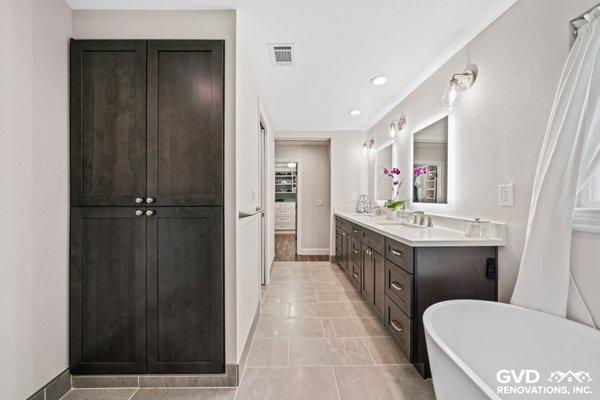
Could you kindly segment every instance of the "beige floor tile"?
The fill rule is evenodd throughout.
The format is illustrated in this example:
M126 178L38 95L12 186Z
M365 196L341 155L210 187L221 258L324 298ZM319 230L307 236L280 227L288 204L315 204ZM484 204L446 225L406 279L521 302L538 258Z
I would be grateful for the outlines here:
M131 399L132 400L235 400L236 388L177 388L175 389L139 389Z
M265 304L272 303L293 302L312 303L317 303L316 292L311 290L297 289L292 289L288 290L267 290L263 303Z
M377 366L373 367L333 367L340 395L341 400L361 400L366 399L389 400L434 400L435 398L431 382L421 378L413 366L394 366L390 367Z
M288 366L288 339L259 339L255 338L252 343L248 357L247 366Z
M383 326L379 321L373 318L323 318L323 324L325 332L325 336L330 337L387 337L388 335Z
M364 303L347 303L346 306L351 316L360 317L376 317L375 313L372 310L369 305L368 305Z
M265 304L264 301L261 305L261 310L260 317L261 319L270 318L286 318L290 317L290 303L271 303Z
M376 365L410 364L409 360L405 356L392 338L364 338L365 343Z
M250 367L245 370L237 396L235 400L338 400L337 390L333 373L331 368L290 368L282 367L260 368Z
M60 399L62 400L129 400L132 395L137 389L73 389Z
M344 304L338 303L290 303L290 317L296 318L309 317L349 317L350 315Z
M317 273L334 273L339 272L339 268L326 265L308 265L306 266L299 266L291 267L291 272L294 273L310 274Z
M356 291L356 288L353 283L352 283L347 279L345 280L341 280L333 283L337 286L337 287L343 290L352 291Z
M275 272L271 274L271 282L286 282L307 281L311 281L311 275L309 274L303 274L281 273L277 273Z
M362 339L356 338L291 338L289 345L290 366L329 366L352 365L373 365L372 360Z
M327 281L330 282L338 282L343 281L347 279L344 273L316 273L314 274L309 274L311 280L317 282Z
M287 319L260 319L256 327L255 338L277 338L300 337L324 337L322 322L319 318L308 318L300 319L289 318Z
M353 291L342 291L339 290L335 291L316 291L317 302L327 302L350 303L363 303L364 301L359 292Z

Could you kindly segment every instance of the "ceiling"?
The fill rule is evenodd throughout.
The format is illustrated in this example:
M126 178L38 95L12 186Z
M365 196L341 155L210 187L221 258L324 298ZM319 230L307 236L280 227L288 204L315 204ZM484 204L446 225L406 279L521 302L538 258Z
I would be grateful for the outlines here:
M451 56L515 2L515 0L242 0L67 0L73 9L149 9L160 10L237 9L240 24L257 72L264 102L273 126L278 130L367 130ZM294 66L274 67L267 47L268 43L294 43L295 61ZM373 86L368 81L376 75L385 75L389 79L385 85ZM353 108L362 111L357 117L348 114Z

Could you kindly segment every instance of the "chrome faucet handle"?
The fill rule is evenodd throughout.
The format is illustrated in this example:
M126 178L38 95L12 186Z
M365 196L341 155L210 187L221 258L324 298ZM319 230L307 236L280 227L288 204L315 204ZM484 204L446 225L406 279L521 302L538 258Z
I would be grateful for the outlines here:
M427 227L433 227L433 218L430 214L428 217L427 215Z

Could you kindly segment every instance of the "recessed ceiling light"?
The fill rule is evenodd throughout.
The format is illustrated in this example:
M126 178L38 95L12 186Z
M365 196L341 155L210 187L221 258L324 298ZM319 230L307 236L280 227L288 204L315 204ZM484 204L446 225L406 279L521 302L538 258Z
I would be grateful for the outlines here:
M375 76L377 77L373 77L370 81L371 84L375 86L379 86L385 84L387 81L387 77L385 76Z
M354 116L360 115L361 111L359 110L353 110L349 111L350 116L351 115Z

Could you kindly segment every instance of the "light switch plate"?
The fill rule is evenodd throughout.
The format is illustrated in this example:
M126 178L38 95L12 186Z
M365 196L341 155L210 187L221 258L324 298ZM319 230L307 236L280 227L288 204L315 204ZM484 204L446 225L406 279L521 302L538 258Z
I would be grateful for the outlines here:
M503 185L499 185L499 206L508 207L514 207L514 191L513 184L505 184Z
M324 205L324 200L322 199L317 199L316 202L317 206L320 207Z

